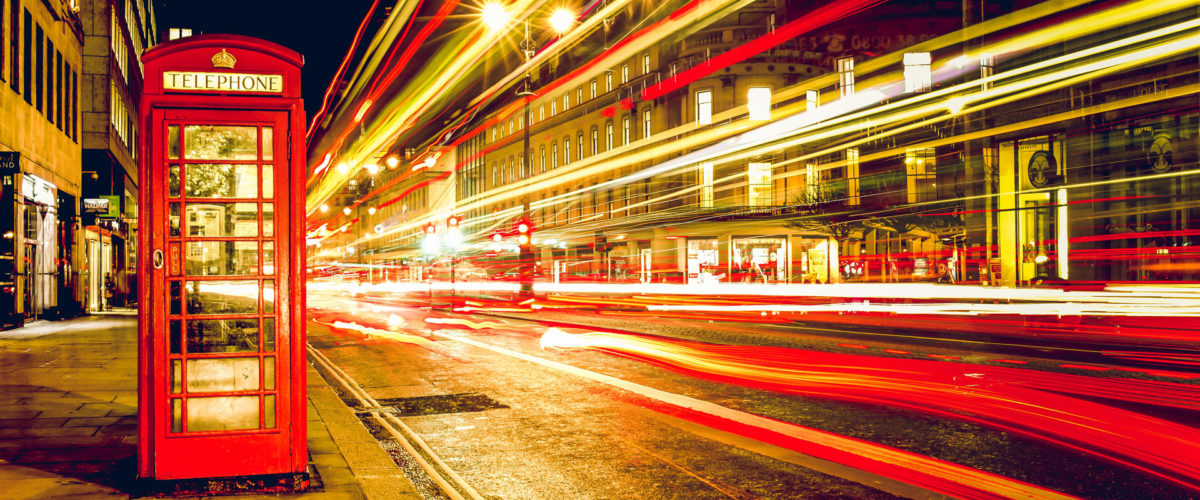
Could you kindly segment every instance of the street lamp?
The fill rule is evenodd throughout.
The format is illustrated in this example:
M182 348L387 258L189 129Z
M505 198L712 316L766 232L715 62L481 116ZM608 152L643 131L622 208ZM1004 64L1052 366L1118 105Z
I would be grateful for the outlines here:
M484 5L481 12L483 23L493 30L500 30L509 22L509 14L503 5L497 2L493 1Z
M556 31L560 36L567 32L573 24L576 16L569 10L565 8L557 8L549 18L549 23L552 29Z

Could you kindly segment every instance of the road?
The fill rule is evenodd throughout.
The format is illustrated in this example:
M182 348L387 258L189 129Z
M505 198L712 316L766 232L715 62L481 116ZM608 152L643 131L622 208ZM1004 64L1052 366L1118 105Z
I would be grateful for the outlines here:
M1198 451L1196 379L1187 372L1147 367L1144 362L1085 366L1079 360L1110 349L1085 349L1076 344L1043 349L1027 339L973 341L874 326L829 326L780 321L611 311L602 315L590 309L528 309L528 305L462 300L430 309L428 296L387 294L352 295L317 290L310 294L309 344L377 401L378 407L345 398L431 499L444 494L379 423L381 413L402 422L483 498L779 498L994 497L1183 498L1199 494L1200 473L1187 457Z

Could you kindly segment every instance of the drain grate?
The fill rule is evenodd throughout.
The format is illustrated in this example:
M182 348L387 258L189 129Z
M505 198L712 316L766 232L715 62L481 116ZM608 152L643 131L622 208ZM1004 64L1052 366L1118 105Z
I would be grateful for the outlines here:
M478 412L490 409L506 409L510 406L504 405L485 395L476 393L463 393L457 394L404 398L378 399L380 407L356 408L356 413L362 414L372 412L389 413L399 416L410 416Z

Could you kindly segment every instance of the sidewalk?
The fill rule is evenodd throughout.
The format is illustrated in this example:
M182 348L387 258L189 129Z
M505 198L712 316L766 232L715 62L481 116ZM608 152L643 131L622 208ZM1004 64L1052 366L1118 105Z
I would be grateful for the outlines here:
M136 311L120 310L66 321L42 322L23 328L0 332L0 497L8 499L79 497L128 498L135 485L137 426L137 364ZM232 498L300 498L311 499L420 498L407 478L354 415L310 365L308 377L308 437L310 470L316 469L312 489L301 494L241 495Z

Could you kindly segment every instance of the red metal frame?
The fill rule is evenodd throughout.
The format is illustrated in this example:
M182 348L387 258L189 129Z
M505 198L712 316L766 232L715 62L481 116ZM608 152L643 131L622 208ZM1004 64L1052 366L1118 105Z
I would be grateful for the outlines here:
M138 242L139 274L139 477L169 479L299 473L306 469L307 443L305 296L305 243L304 234L305 122L300 94L300 69L304 59L296 52L270 42L237 35L200 35L158 45L144 53L145 87L139 114L142 133L138 144L141 223ZM276 305L278 340L275 350L277 419L275 430L213 431L169 436L169 352L166 285L172 257L166 241L167 225L165 150L164 123L175 119L207 124L249 122L274 125L276 144L287 145L275 154ZM283 93L273 95L165 91L162 74L166 71L223 72L283 75ZM214 68L210 58L223 49L237 57L236 69ZM153 250L163 250L164 268L155 270L152 261ZM286 163L280 156L287 151ZM240 356L264 356L246 353Z

